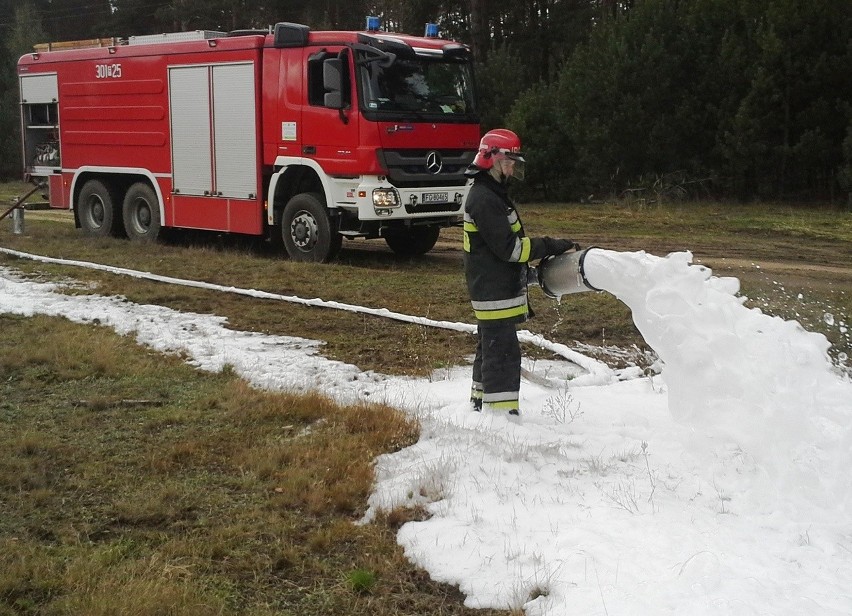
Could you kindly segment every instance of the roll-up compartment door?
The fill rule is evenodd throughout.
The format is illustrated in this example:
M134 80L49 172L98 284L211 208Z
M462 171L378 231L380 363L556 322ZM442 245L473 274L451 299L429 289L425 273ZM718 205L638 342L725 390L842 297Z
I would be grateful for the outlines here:
M257 131L256 127L254 67L252 63L214 65L212 69L213 88L215 175L216 193L221 196L244 199L256 197L257 191Z
M170 67L169 71L169 80L173 189L177 194L192 195L208 195L213 191L212 145L211 113L209 78L209 66Z

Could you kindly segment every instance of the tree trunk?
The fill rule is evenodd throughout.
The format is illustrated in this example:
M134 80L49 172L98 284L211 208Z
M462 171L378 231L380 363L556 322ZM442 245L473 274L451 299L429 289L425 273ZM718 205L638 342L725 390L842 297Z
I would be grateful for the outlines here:
M489 36L486 6L486 0L469 0L470 14L471 45L475 61L480 64L486 60L489 44Z

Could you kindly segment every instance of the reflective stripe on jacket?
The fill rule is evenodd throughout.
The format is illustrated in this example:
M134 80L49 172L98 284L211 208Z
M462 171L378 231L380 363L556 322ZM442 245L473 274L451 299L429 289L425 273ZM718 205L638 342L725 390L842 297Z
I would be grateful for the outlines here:
M499 183L486 171L479 171L474 177L474 181L466 199L464 217L464 261L467 285L475 315L480 324L503 322L522 322L528 318L527 290L527 262L544 257L544 244L539 238L526 238L520 218L503 185Z

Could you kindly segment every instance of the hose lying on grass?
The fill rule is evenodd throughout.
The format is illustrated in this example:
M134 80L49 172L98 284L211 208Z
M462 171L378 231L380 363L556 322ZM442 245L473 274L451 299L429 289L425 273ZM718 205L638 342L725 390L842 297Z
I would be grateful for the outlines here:
M334 309L380 317L422 326L476 334L476 325L472 324L437 320L394 312L384 308L372 308L316 298L307 299L296 296L279 294L253 289L246 289L199 281L183 279L119 267L84 261L48 257L0 247L0 252L14 257L52 264L84 268L158 282L259 298L316 307ZM634 376L632 372L618 373L602 362L572 350L563 344L554 342L527 330L520 330L518 334L519 340L551 352L583 368L587 373L566 381L558 382L523 371L527 379L546 386L568 385L573 386L603 385L628 376Z

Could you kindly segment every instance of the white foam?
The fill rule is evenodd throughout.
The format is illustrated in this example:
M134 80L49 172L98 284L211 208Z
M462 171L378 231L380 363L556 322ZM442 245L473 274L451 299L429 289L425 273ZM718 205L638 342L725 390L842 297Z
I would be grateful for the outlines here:
M0 313L45 314L112 327L162 351L177 352L203 369L218 370L227 365L259 387L319 389L342 401L366 399L387 402L410 411L422 427L417 444L377 458L375 492L370 496L368 515L400 506L421 506L429 512L428 519L405 524L396 535L407 557L436 579L460 586L468 606L523 610L529 616L576 614L689 614L693 616L740 616L747 614L846 616L852 613L852 516L826 507L803 490L785 490L778 499L782 506L767 508L759 498L772 484L760 461L720 437L713 420L701 425L679 412L679 424L668 410L668 393L659 376L560 390L525 381L521 391L523 422L514 425L501 416L471 412L467 400L470 366L442 369L427 379L387 377L321 358L317 342L231 330L220 317L182 313L111 298L63 294L52 284L26 282L0 267ZM630 294L646 277L645 294L656 286L669 291L680 284L672 272L698 270L685 259L606 254L601 250L597 270L616 267L633 274L610 287ZM841 484L835 478L848 471L848 453L838 452L836 434L834 448L816 451L835 466L824 470L826 494ZM852 388L826 371L826 380L839 399L825 399L825 409L847 409ZM705 443L716 441L714 449L690 448L691 425ZM826 410L809 405L801 411L818 423ZM648 318L648 331L658 332L653 319L678 320L663 313ZM693 298L687 297L676 305L688 316ZM711 282L733 294L734 281ZM535 371L558 379L542 361ZM643 307L643 289L635 289L638 297L627 301ZM747 430L727 426L735 438ZM799 439L816 450L817 440ZM731 358L718 363L738 367ZM737 323L741 306L731 311ZM849 492L833 490L838 498ZM671 359L665 373L671 378Z
M659 257L640 252L631 253L592 249L585 258L585 273L592 285L611 292L631 308L636 326L664 364L662 376L669 390L669 409L674 419L695 429L697 447L715 447L721 442L732 442L770 474L777 490L805 489L828 506L852 506L852 482L848 470L852 464L852 385L834 370L827 352L831 344L823 335L805 331L797 321L787 321L744 307L737 278L717 278L705 266L693 265L690 251Z

